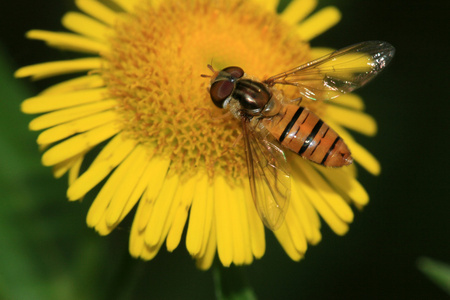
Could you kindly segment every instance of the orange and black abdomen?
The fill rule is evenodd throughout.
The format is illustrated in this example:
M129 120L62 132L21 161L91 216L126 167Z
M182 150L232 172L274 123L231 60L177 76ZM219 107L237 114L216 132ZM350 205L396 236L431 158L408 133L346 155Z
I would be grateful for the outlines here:
M351 164L352 160L351 154L348 148L340 136L316 115L306 108L293 105L287 105L281 110L279 114L271 119L263 119L262 122L269 132L285 147L307 159L319 164L329 167L339 167Z

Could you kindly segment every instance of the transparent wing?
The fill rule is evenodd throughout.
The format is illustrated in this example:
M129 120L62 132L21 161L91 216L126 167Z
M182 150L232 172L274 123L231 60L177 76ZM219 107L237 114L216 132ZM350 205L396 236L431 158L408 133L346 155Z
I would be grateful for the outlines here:
M266 134L252 127L247 119L243 118L242 123L248 172L252 197L258 212L263 222L269 229L274 230L278 229L284 221L284 217L287 209L290 196L290 177L285 156L277 141L267 132Z
M285 72L271 77L263 81L270 86L278 84L298 86L301 95L313 100L321 99L324 100L333 99L341 94L351 92L367 83L383 70L393 57L395 52L395 48L387 42L377 41L367 41L338 50L320 58Z

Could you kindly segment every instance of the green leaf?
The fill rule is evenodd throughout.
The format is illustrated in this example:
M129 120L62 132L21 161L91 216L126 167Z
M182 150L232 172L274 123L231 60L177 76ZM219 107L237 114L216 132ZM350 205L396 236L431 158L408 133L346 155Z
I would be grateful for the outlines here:
M90 299L86 295L96 298L92 288L99 285L97 280L96 286L93 276L98 276L98 272L79 274L77 266L72 264L80 261L80 255L86 256L84 250L91 246L86 241L86 228L84 220L85 209L81 212L81 205L67 203L65 199L65 190L67 183L63 181L56 182L51 175L51 170L40 165L40 154L35 141L37 134L28 130L28 123L33 118L20 112L20 102L33 95L28 79L20 80L14 78L14 68L11 64L12 60L0 44L0 166L0 193L2 197L0 203L0 299ZM75 210L73 215L61 212L69 209ZM91 257L102 257L94 253ZM91 264L93 269L96 264ZM82 263L86 263L85 257ZM86 268L86 264L80 264Z
M417 265L419 270L423 272L428 278L445 291L450 295L450 265L426 257L418 258Z

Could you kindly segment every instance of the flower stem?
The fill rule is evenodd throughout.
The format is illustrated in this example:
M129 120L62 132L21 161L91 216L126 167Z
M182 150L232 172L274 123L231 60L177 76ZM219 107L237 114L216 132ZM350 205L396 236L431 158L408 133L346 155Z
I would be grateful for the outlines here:
M216 297L219 300L253 300L258 299L248 281L245 268L243 267L229 266L231 267L223 267L219 262L215 262L212 269L213 279L215 287Z

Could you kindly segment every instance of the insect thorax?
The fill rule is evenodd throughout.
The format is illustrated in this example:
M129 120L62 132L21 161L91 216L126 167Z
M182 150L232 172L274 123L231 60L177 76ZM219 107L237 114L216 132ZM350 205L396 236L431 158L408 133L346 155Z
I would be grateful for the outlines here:
M226 102L225 107L237 118L239 119L243 117L251 118L255 117L260 118L265 118L274 116L281 110L281 104L280 102L282 97L281 93L277 89L269 87L267 85L256 79L245 77L236 82L235 88L232 94Z

